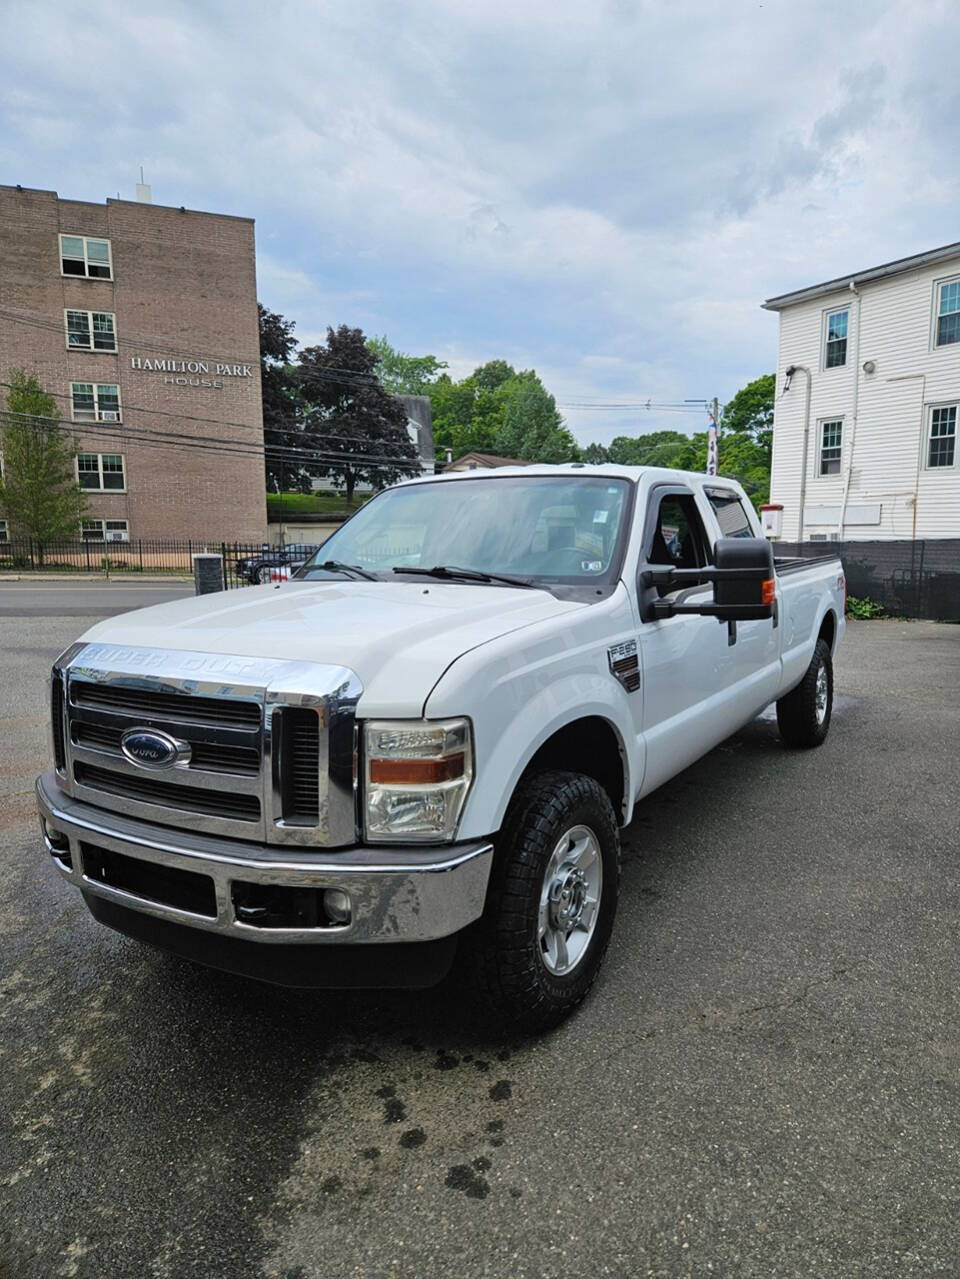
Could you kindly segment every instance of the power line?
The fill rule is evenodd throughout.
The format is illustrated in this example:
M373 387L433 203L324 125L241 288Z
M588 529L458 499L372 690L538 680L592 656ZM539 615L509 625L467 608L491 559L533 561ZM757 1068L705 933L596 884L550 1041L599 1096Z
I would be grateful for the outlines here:
M283 462L314 462L321 466L334 468L338 465L397 467L415 463L422 467L422 460L418 455L346 453L328 449L306 449L280 445L261 445L251 442L200 436L190 437L171 432L160 432L140 427L137 434L102 423L65 423L50 416L12 413L6 410L1 415L24 422L45 424L47 428L69 436L90 435L104 439L118 440L144 447L158 442L170 448L203 450L256 458L273 457Z
M244 430L261 430L249 424L217 419L195 417L158 410L146 409L125 402L122 407L123 413L152 413L182 421L193 421L225 428L234 428ZM295 421L281 425L264 426L263 432L286 433L302 432L304 428L301 423ZM368 443L370 437L335 434L331 433L329 438L352 443ZM52 392L43 392L52 398L68 402L72 405L72 396L64 393ZM72 420L71 424L80 430L99 424ZM182 440L191 440L195 438L230 438L210 436L181 435ZM8 390L13 389L12 384L0 380L0 386ZM256 445L256 441L232 441L238 443L249 443L252 447ZM136 427L137 432L142 433L150 428ZM132 430L124 434L129 434L131 439L136 438Z

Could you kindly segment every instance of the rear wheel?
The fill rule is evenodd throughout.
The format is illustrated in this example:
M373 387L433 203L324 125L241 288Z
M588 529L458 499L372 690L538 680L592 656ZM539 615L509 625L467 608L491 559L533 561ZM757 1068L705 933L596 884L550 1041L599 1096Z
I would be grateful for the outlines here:
M820 745L826 738L832 714L833 692L833 673L830 649L824 639L818 639L810 664L799 685L777 702L777 720L781 737L787 745L802 748L812 748Z
M462 958L475 991L488 1012L516 1029L538 1031L559 1023L585 998L600 968L613 927L619 887L619 831L608 795L595 780L578 774L551 771L535 775L522 784L511 805L500 839L485 915L463 939Z

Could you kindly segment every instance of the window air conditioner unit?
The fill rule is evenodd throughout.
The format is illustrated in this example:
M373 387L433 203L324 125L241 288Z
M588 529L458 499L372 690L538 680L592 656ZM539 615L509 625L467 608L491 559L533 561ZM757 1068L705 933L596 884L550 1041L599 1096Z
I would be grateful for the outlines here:
M128 530L107 530L105 534L105 540L108 542L129 542L130 539Z
M101 420L105 422L120 422L120 413L116 411L101 411Z

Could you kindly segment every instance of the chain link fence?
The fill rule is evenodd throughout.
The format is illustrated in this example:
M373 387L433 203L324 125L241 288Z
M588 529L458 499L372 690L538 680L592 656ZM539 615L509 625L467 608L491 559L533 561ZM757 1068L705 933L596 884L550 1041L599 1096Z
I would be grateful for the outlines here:
M843 562L849 595L872 600L882 605L887 615L960 622L960 539L932 539L873 541L854 541L774 542L776 555L813 557L827 553L838 554Z

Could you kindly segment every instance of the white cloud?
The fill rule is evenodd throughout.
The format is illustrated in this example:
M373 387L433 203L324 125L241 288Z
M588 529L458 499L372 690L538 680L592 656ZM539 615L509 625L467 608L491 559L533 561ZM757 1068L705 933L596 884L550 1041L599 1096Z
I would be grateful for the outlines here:
M729 396L744 380L772 367L777 320L758 309L762 297L954 239L959 188L953 134L960 94L942 68L944 51L957 46L960 14L945 0L923 6L881 0L872 7L694 2L543 0L421 0L415 7L384 0L351 9L297 3L206 5L173 0L157 15L90 0L79 23L52 22L47 5L15 0L7 5L0 61L0 155L5 179L91 200L131 190L141 162L158 201L257 216L261 298L298 321L298 334L322 336L327 323L357 323L410 351L435 351L458 376L494 356L540 371L559 400ZM582 440L678 423L666 416L570 409L566 416Z

